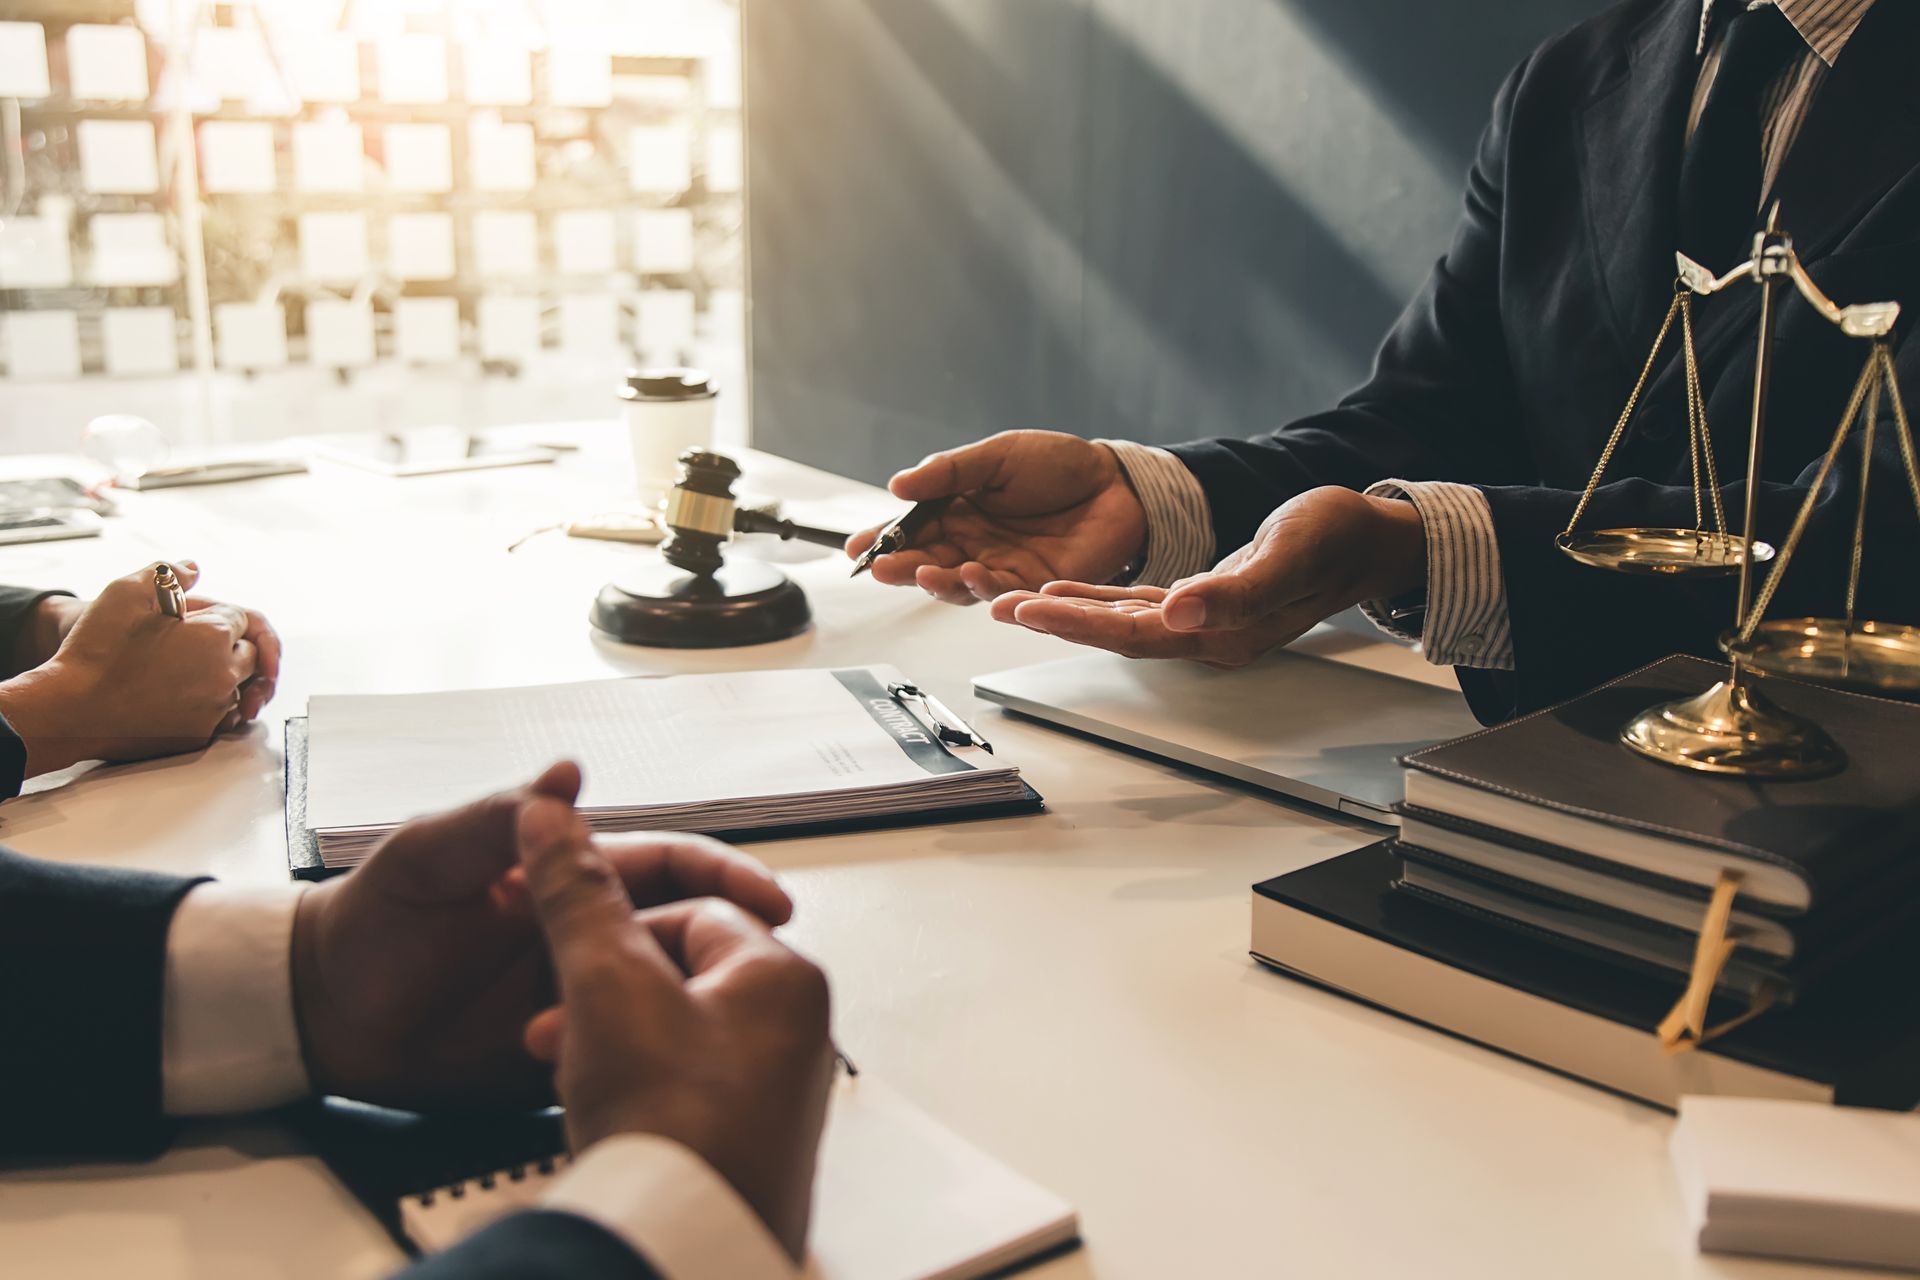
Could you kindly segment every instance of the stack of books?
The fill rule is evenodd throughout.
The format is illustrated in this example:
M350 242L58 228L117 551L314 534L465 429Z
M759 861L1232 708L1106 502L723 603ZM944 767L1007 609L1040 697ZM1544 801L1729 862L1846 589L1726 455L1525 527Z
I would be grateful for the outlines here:
M1705 689L1724 669L1696 658L1666 659L1562 706L1408 756L1401 837L1256 887L1253 953L1268 964L1439 1027L1645 1099L1672 1106L1683 1092L1833 1099L1909 1108L1920 1102L1920 997L1906 977L1920 959L1920 775L1911 762L1920 737L1920 706L1781 681L1768 684L1776 702L1821 724L1847 751L1847 767L1823 780L1761 781L1692 772L1640 758L1618 742L1619 726L1648 706ZM1698 986L1706 1028L1736 1024L1692 1053L1675 1053L1670 1015L1691 984Z

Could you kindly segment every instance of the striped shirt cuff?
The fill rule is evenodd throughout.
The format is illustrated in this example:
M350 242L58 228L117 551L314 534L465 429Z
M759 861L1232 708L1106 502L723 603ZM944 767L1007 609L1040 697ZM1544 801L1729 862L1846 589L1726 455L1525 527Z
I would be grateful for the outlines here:
M1147 531L1145 557L1129 585L1167 587L1184 578L1205 572L1214 565L1215 539L1205 492L1195 475L1169 451L1129 441L1098 440L1111 449L1144 508Z
M1360 607L1367 617L1384 631L1419 640L1427 660L1437 665L1506 670L1514 666L1507 598L1493 518L1484 493L1476 487L1451 483L1383 480L1365 490L1368 496L1410 500L1423 520L1427 551L1427 581L1424 620L1417 637L1389 616L1390 601L1370 601Z

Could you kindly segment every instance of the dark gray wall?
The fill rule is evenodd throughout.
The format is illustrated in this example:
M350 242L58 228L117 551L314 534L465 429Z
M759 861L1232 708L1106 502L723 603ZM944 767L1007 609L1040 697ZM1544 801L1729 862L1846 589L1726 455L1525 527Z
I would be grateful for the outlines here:
M1597 9L1593 0L744 0L753 436L760 448L875 480L935 449L1017 425L1163 441L1261 429L1324 406L1360 379L1380 337L1448 240L1467 163L1500 78L1541 37Z

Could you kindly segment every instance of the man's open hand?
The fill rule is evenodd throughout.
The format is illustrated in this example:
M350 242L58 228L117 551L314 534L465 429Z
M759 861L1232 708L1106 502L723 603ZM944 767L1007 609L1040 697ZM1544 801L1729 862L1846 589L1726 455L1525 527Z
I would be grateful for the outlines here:
M1052 582L1039 591L1014 591L993 600L992 617L1072 641L1137 658L1186 658L1223 668L1238 668L1291 641L1325 618L1362 601L1390 598L1414 589L1425 579L1425 541L1421 518L1410 503L1327 486L1299 495L1266 518L1252 542L1227 557L1212 571L1183 580L1170 589L1112 587L1080 582Z

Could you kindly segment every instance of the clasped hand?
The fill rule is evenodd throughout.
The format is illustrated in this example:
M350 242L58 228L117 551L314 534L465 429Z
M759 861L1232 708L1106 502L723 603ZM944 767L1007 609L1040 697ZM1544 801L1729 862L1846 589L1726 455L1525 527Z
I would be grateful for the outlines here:
M814 1163L831 1075L826 981L818 969L774 939L768 929L789 919L793 904L761 863L717 841L689 834L593 838L573 806L581 781L577 767L561 763L524 788L400 828L356 871L307 891L297 910L292 948L294 1001L304 1060L314 1089L384 1105L427 1110L564 1103L574 1151L623 1133L670 1137L695 1152L727 1179L797 1259L803 1251Z
M162 614L154 592L153 565L109 583L91 603L56 597L43 601L34 625L25 630L35 643L14 656L25 671L0 685L0 711L27 747L27 775L38 775L85 760L135 760L193 750L257 717L274 693L280 666L280 640L264 616L256 611L189 595L183 618ZM174 567L183 587L191 590L201 575L193 561L182 561Z

